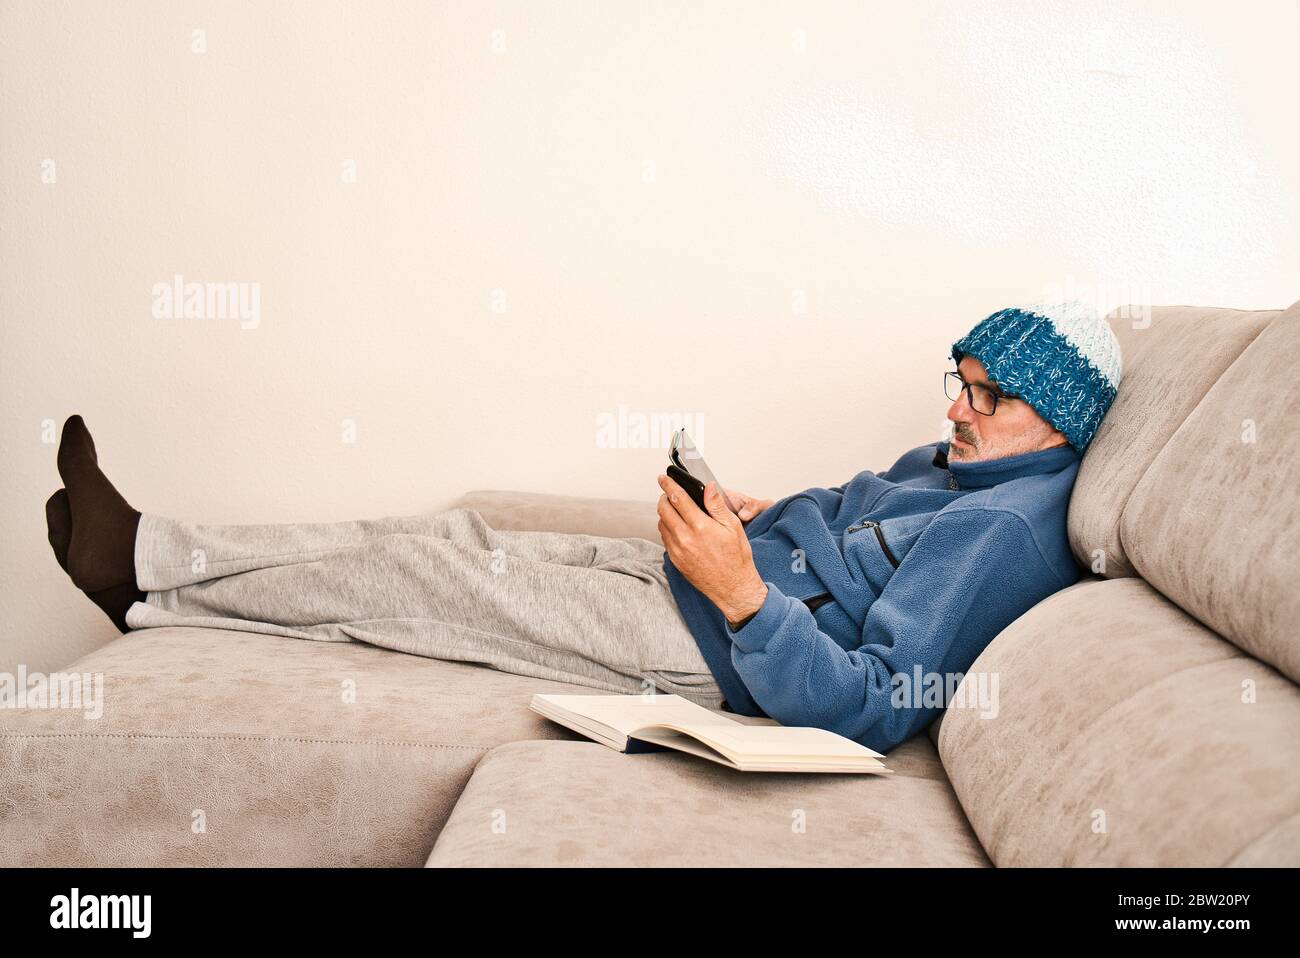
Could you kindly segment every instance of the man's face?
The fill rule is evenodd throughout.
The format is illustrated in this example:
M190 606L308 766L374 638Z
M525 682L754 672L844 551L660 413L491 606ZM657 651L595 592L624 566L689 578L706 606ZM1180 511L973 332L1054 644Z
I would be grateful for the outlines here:
M1061 445L1067 441L1065 436L1045 421L1029 403L1019 398L1007 398L989 378L983 363L971 356L964 356L956 369L966 383L990 388L1000 396L993 415L984 415L972 408L970 403L972 390L963 390L947 411L947 418L955 424L948 455L950 459L973 462L1002 458Z

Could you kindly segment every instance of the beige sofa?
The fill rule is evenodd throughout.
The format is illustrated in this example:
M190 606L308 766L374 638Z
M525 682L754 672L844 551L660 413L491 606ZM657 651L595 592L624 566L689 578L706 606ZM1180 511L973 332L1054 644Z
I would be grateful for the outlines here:
M591 690L350 644L317 643L227 631L166 629L131 632L68 668L105 674L105 714L94 722L68 710L0 710L0 865L1217 865L1300 864L1300 428L1300 311L1155 308L1148 322L1110 317L1124 348L1124 385L1082 466L1069 513L1075 555L1095 573L1037 606L998 636L972 668L999 675L998 715L960 708L887 756L893 777L744 774L676 753L622 756L545 721L526 708L533 692ZM542 528L657 538L653 503L588 500L508 492L475 492L460 500L500 528Z

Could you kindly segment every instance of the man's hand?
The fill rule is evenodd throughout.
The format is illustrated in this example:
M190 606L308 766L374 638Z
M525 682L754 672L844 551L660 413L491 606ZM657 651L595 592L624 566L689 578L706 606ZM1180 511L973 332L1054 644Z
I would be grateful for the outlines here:
M774 504L775 500L770 499L764 500L757 499L734 489L724 487L728 497L738 510L737 514L742 523L746 523L753 518Z
M757 612L765 600L768 591L753 561L751 548L740 519L728 509L714 482L710 482L705 489L707 513L700 510L689 496L671 477L660 474L657 481L664 492L658 503L658 528L671 561L693 585L719 608L733 627Z

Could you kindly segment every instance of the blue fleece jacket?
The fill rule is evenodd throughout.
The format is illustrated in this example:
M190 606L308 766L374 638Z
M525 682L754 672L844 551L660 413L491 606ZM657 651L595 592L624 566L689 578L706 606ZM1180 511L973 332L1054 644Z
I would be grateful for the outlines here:
M757 568L769 591L762 607L743 627L733 630L719 609L681 574L665 551L663 563L674 597L732 711L746 715L769 716L784 725L822 727L885 753L928 725L940 708L921 700L895 706L893 676L932 673L964 673L997 633L1038 602L1079 579L1080 570L1068 548L1066 510L1081 458L1070 445L985 462L947 461L947 441L910 449L884 474L862 471L841 487L808 489L781 499L750 521L746 529Z

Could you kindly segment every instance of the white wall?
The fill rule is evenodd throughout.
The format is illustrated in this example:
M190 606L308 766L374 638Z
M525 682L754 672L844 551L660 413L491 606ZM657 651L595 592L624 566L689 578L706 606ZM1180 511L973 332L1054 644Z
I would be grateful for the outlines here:
M1074 293L1109 306L1125 300L1273 308L1298 298L1300 145L1295 122L1295 3L974 4L529 2L367 3L3 2L0 6L0 462L0 670L58 668L117 634L59 571L44 540L42 502L60 484L43 424L80 411L96 436L105 470L138 508L211 523L326 520L441 509L465 489L488 487L655 499L663 449L599 447L601 414L686 414L727 482L768 497L886 467L904 449L942 437L941 379L950 342L994 308ZM190 280L259 283L261 322L153 318L153 285L179 274ZM344 419L356 422L357 442L342 442Z

